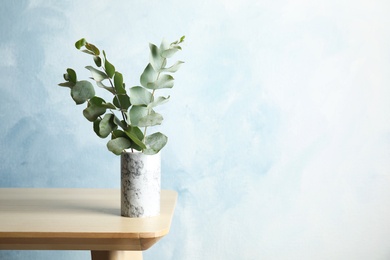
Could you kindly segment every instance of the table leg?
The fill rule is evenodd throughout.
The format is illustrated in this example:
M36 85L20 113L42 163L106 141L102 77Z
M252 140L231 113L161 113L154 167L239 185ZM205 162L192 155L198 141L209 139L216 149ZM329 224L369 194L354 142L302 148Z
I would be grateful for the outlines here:
M143 259L142 255L142 251L91 251L91 254L92 260L141 260Z

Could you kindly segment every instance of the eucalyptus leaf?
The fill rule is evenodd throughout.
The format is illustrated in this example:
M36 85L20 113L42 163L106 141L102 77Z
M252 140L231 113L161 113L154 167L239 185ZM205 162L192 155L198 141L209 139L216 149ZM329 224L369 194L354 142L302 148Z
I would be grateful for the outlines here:
M89 100L87 108L83 110L83 114L89 121L93 122L97 120L99 116L104 114L105 113L107 108L104 99L95 96Z
M100 53L99 49L94 45L90 43L86 42L85 45L86 49L90 51L95 55L99 55Z
M171 75L165 74L167 75L160 75L160 76L157 81L150 83L149 82L146 86L146 88L152 89L156 89L171 88L174 86L174 79Z
M102 83L104 82L98 81L96 83L98 87L103 88L110 92L110 93L115 94L115 91L113 87L107 86Z
M121 73L117 72L115 72L114 79L114 83L115 89L117 94L121 95L126 94L126 91L123 84L123 75Z
M161 43L160 46L160 51L164 51L168 49L170 47L170 43L164 38Z
M162 68L163 62L164 62L164 58L161 56L160 51L157 46L153 44L149 44L150 52L150 63L153 67L155 71L161 70L159 69Z
M113 131L111 135L111 139L115 139L121 137L127 137L126 133L124 131L117 129Z
M85 38L83 38L79 40L75 43L75 47L78 49L79 49L85 45L86 43L86 42Z
M96 134L96 135L100 137L99 129L99 125L101 121L100 117L99 119L98 117L93 123L93 129Z
M75 83L77 82L77 78L76 73L73 69L69 68L67 70L68 77L68 81L73 82L71 83Z
M91 66L87 66L85 68L87 69L91 72L92 76L92 77L96 82L100 82L104 80L104 79L108 79L108 76L103 72Z
M170 58L179 50L176 48L171 48L169 49L168 49L162 52L161 55L162 57L166 58Z
M149 104L148 104L147 108L150 109L159 105L161 105L169 101L170 96L166 97L166 98L161 96L157 98L154 101Z
M120 108L124 110L127 110L131 105L129 96L126 94L124 95L116 95L113 99L113 104L118 108Z
M166 145L168 138L163 134L159 132L155 133L145 137L145 141L146 149L143 150L143 153L146 154L151 155L156 154Z
M119 155L126 149L130 148L131 146L131 142L128 138L122 137L118 137L120 138L110 139L112 140L108 141L107 146L108 150L112 152L117 155Z
M95 91L93 85L88 81L78 81L71 89L71 95L76 104L82 104L91 98L95 96Z
M114 65L111 64L107 59L104 51L103 51L105 63L105 70L109 78L112 78L113 77L115 73L115 69Z
M127 125L125 121L124 120L120 120L119 118L115 116L114 118L114 122L115 124L123 129L126 129L127 127Z
M117 126L114 122L114 115L112 114L106 114L100 122L99 125L99 136L103 138L107 137L109 134L117 128Z
M147 107L141 106L132 106L129 113L130 115L130 119L131 125L135 126L139 126L138 125L140 118L144 117L148 115L149 110Z
M181 66L184 62L182 61L177 61L175 64L168 68L163 68L159 71L162 72L169 72L173 73L177 71Z
M132 131L132 128L129 129L125 131L126 134L131 140L133 142L142 149L145 149L146 148L145 144L140 140L143 138L139 138L139 137L136 132Z
M144 88L139 86L135 86L135 87L130 88L130 100L131 104L136 106L141 105L148 105L153 99L152 93L148 91L148 90Z
M91 105L89 106L83 110L83 114L85 118L92 122L96 121L100 115L102 115L106 112L106 108L101 106L93 105Z
M158 76L158 73L154 70L153 66L149 63L142 74L141 73L140 81L142 86L147 87L148 84L156 81Z
M96 65L96 66L101 67L102 62L100 56L94 56L93 58Z
M139 118L138 125L140 127L146 127L158 125L162 125L161 124L163 120L163 119L162 115L154 112L143 117Z
M57 84L62 87L67 87L72 88L75 84L72 82L65 82Z
M116 106L111 103L104 103L103 106L104 107L108 109L116 109Z
M95 55L95 53L89 50L82 50L82 52L92 55Z

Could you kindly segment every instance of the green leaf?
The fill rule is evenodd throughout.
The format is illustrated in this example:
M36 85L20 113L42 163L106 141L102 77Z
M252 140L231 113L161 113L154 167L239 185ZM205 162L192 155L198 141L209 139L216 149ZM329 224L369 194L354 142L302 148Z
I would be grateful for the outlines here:
M78 81L71 89L71 95L76 104L82 104L91 98L95 96L95 91L93 86L90 82L86 81Z
M152 155L157 153L166 145L168 138L163 134L159 132L146 136L145 141L146 149L143 150L143 153L148 155Z
M112 152L117 155L119 155L126 149L130 148L131 146L131 142L128 138L122 137L118 137L120 138L110 139L112 140L108 141L107 146L108 150Z
M103 106L104 107L108 109L116 109L116 106L111 103L104 103Z
M92 55L96 56L95 55L95 53L91 51L87 50L82 50L82 52Z
M150 83L149 82L146 86L146 88L152 89L156 89L171 88L174 86L174 78L170 75L160 75L160 76L157 81Z
M143 117L139 118L138 124L136 124L140 127L146 127L158 125L162 125L161 124L163 120L163 119L162 115L154 112Z
M67 87L72 88L75 84L72 82L65 82L57 84L62 87Z
M142 87L138 86L130 88L130 103L136 106L141 105L148 105L152 100L153 102L153 97L151 93L146 89Z
M156 81L158 76L158 73L154 70L152 65L149 63L142 74L141 73L140 81L142 86L147 87L148 84Z
M148 103L148 107L147 105L148 109L150 109L159 105L161 105L169 101L170 96L169 96L166 98L161 96L159 97L149 104Z
M99 116L105 113L106 112L106 108L102 107L94 106L90 106L83 110L83 114L85 118L91 122L93 122L97 120Z
M86 49L92 52L93 54L98 56L100 53L99 49L94 45L90 43L86 42L85 45Z
M170 48L162 52L161 56L165 58L169 58L173 56L178 50L177 48Z
M105 115L99 124L99 136L103 138L107 137L111 132L117 128L117 126L114 122L114 115L110 113Z
M115 91L113 87L107 86L105 85L101 82L97 81L96 83L98 87L106 89L106 90L115 95Z
M70 79L70 78L68 73L64 73L63 76L64 80L69 81Z
M69 68L67 69L68 81L69 81L73 83L76 83L77 82L77 78L76 73L73 69Z
M126 122L124 120L120 120L119 118L115 116L114 118L114 122L115 124L123 129L125 129L127 126Z
M155 71L159 71L158 70L163 67L162 66L164 62L164 58L161 56L160 51L157 46L153 44L149 44L150 52L150 63L153 67Z
M99 125L101 121L101 119L99 118L93 122L93 129L96 134L96 135L100 137L99 129Z
M93 58L96 65L96 66L101 67L102 61L101 63L101 58L98 56L94 56Z
M103 51L104 58L105 62L105 70L109 78L112 78L113 77L115 73L115 69L114 65L113 65L107 60L105 52Z
M168 68L163 68L159 71L162 72L169 72L173 73L177 71L184 62L182 61L177 61L175 64Z
M123 78L122 74L116 71L115 74L114 79L114 83L115 89L117 94L121 95L126 94L126 91L123 85Z
M85 45L86 43L86 42L85 38L83 38L79 40L75 43L75 47L78 49L79 49Z
M138 129L139 131L139 128L134 128L132 127L125 131L126 134L131 140L133 142L139 147L142 149L145 149L146 147L144 143L140 140L144 137L139 138L139 135L134 131L137 131L133 129ZM141 133L142 135L142 132Z
M111 135L111 139L115 139L121 137L127 137L126 133L124 131L117 129L113 131Z
M140 118L144 117L148 115L149 110L147 107L141 106L132 106L129 113L130 115L130 119L131 125L135 126L139 126L138 125Z
M121 110L126 110L131 106L130 99L128 95L118 95L113 98L113 104L118 108L123 109Z
M94 68L95 67L89 66L84 67L89 70L91 72L92 76L92 77L96 82L100 82L103 81L103 80L108 78L108 76L103 72Z
M163 39L160 45L160 51L164 51L168 49L169 49L170 45L168 41L165 39Z
M99 116L104 114L106 112L105 101L101 98L95 96L89 101L88 106L87 108L83 110L83 114L89 121L93 122L97 120Z

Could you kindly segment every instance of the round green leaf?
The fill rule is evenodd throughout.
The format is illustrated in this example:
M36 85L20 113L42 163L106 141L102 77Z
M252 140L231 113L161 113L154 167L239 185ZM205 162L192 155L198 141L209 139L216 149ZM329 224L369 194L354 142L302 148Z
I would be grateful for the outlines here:
M174 86L174 78L170 75L160 75L160 76L157 81L149 83L146 86L146 88L152 89L156 89L171 88Z
M136 106L141 105L147 105L151 102L153 101L153 97L151 93L146 89L142 87L138 86L130 88L130 103Z
M99 116L104 114L106 112L106 108L104 105L104 100L100 98L97 97L91 98L87 108L83 110L83 114L89 121L94 122Z
M146 136L145 141L146 149L143 150L144 155L145 154L152 155L157 153L166 145L168 138L163 134L159 132Z
M112 152L117 155L119 155L126 149L130 148L131 146L131 142L128 138L122 137L118 137L120 138L110 139L112 140L108 141L107 146L108 150Z
M78 81L71 89L71 95L76 104L82 104L88 100L95 96L95 91L93 86L90 82L86 81Z
M144 117L148 115L149 110L147 107L141 106L132 106L129 113L130 113L130 117L131 125L135 126L139 126L138 125L140 118Z
M152 113L140 118L137 125L140 127L146 127L158 125L162 125L161 124L163 120L163 119L162 115L154 112Z
M103 138L105 138L113 131L117 128L117 126L114 122L114 115L112 114L106 114L100 122L99 125L99 136Z

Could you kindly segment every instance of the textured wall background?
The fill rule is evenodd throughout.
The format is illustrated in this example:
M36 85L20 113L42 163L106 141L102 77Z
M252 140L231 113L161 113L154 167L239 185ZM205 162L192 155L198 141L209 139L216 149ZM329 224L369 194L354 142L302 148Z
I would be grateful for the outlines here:
M123 73L128 86L136 85L148 59L148 42L159 43L164 36L171 41L183 35L187 36L183 52L175 57L187 62L176 75L176 84L171 93L171 100L161 111L165 118L163 129L170 139L163 153L163 188L177 190L180 196L171 233L145 254L145 259L231 259L276 260L287 259L346 260L390 260L390 79L390 4L387 0L269 1L248 0L240 1L73 1L20 0L2 2L0 9L0 187L119 187L119 158L106 151L105 142L93 134L90 123L82 117L82 107L75 106L66 89L57 86L65 69L70 66L89 75L83 67L91 62L90 58L79 53L72 45L83 36L105 50L117 69ZM0 259L88 259L88 252L65 252L1 251Z

